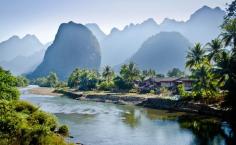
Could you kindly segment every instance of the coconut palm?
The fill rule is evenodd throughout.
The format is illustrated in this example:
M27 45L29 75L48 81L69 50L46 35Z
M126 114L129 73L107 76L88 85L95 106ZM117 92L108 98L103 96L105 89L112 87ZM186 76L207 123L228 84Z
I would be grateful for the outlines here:
M131 83L136 80L140 78L139 77L140 72L136 65L132 62L130 62L127 66L126 64L121 66L121 69L120 74L122 77L122 78L126 80L130 83Z
M236 52L236 19L231 19L233 20L229 20L223 27L223 31L221 35L222 36L222 40L223 40L226 47L228 46L232 46L233 47L233 51Z
M200 43L196 43L194 47L192 49L191 47L188 53L187 52L187 57L186 57L187 59L186 63L186 67L191 68L189 69L195 68L199 66L204 61L205 53L206 52Z
M220 52L224 51L223 50L222 48L223 48L222 44L222 40L218 38L215 39L211 41L212 42L207 43L207 51L209 52L208 57L209 61L213 60L216 61L216 60L219 56Z
M115 75L115 74L111 67L109 66L105 66L103 70L103 71L102 75L104 79L108 82L111 82Z
M229 79L230 69L230 62L231 60L230 53L226 51L224 51L219 54L219 58L215 61L217 62L216 64L216 68L214 70L215 73L218 78L222 78L220 79L221 81L219 82L223 82L222 81L227 79L228 77Z

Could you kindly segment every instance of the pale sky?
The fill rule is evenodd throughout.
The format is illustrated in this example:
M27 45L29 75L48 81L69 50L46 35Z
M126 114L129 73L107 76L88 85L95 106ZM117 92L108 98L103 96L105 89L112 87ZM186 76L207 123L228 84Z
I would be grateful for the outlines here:
M154 18L157 23L161 23L164 18L172 18L181 21L185 21L189 19L190 15L198 9L205 5L213 8L217 6L225 10L226 4L231 2L233 0L0 0L0 41L5 40L13 35L17 35L21 37L27 34L35 34L41 42L45 43L53 40L58 28L61 23L72 21L83 24L90 23L97 23L104 32L108 34L113 27L121 29L126 25L132 23L140 23L149 18Z

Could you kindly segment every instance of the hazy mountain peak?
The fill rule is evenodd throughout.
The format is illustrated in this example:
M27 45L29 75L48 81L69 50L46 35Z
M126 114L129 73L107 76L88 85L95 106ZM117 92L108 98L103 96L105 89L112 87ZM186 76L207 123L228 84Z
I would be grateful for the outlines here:
M70 73L76 68L98 69L100 66L101 60L100 47L98 42L96 38L89 29L85 26L81 24L77 24L73 22L68 22L70 23L65 23L61 24L56 35L55 39L51 45L50 45L45 54L43 61L29 77L35 78L37 77L49 75L47 74L52 71L57 73L58 77L63 80L67 78Z
M113 27L110 33L111 34L113 34L120 31L118 28L114 27L114 29Z
M180 23L184 23L184 21L178 21L174 19L166 18L165 18L161 24L162 25L166 25Z
M100 41L104 41L103 40L106 36L106 35L100 28L96 23L89 23L85 25L91 32L92 30L92 32L96 37L98 40L100 44L102 42Z
M150 25L158 25L154 19L152 18L148 18L148 19L142 22L141 24L142 24L145 25L143 24Z
M7 40L5 41L17 40L21 39L18 37L20 36L14 35Z
M31 34L27 34L21 39L25 39L25 40L29 39L33 39L38 40L38 39L35 35Z
M218 15L216 16L220 15L224 15L225 13L225 11L224 11L218 7L214 8L212 8L208 6L203 6L190 16L190 19L195 19L200 17L202 18L209 17L209 15Z

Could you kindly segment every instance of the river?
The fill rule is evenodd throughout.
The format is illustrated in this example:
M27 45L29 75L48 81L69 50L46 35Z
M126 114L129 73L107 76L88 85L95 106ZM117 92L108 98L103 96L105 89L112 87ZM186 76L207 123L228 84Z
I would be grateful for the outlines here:
M234 133L231 128L233 127L226 122L216 118L178 112L173 112L162 110L149 109L135 106L123 105L118 105L109 103L105 103L73 100L67 97L63 97L42 95L37 95L29 94L26 90L22 90L21 99L29 101L39 106L43 110L54 114L58 117L59 123L68 125L70 129L70 135L74 137L67 139L73 142L80 142L86 145L229 145L233 144L233 139Z

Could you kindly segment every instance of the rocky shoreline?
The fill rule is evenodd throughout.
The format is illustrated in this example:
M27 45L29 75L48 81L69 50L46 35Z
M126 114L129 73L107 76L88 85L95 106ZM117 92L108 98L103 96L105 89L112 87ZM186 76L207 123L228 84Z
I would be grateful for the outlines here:
M127 104L139 106L156 109L161 109L166 110L177 111L193 113L197 113L203 115L208 115L220 117L226 117L228 113L227 111L218 109L205 104L191 102L187 101L179 100L175 100L158 97L149 97L135 96L131 96L112 94L94 94L90 93L87 94L79 92L73 91L59 90L55 90L56 93L61 93L73 99L80 100L93 101L111 103L119 104L123 105Z

